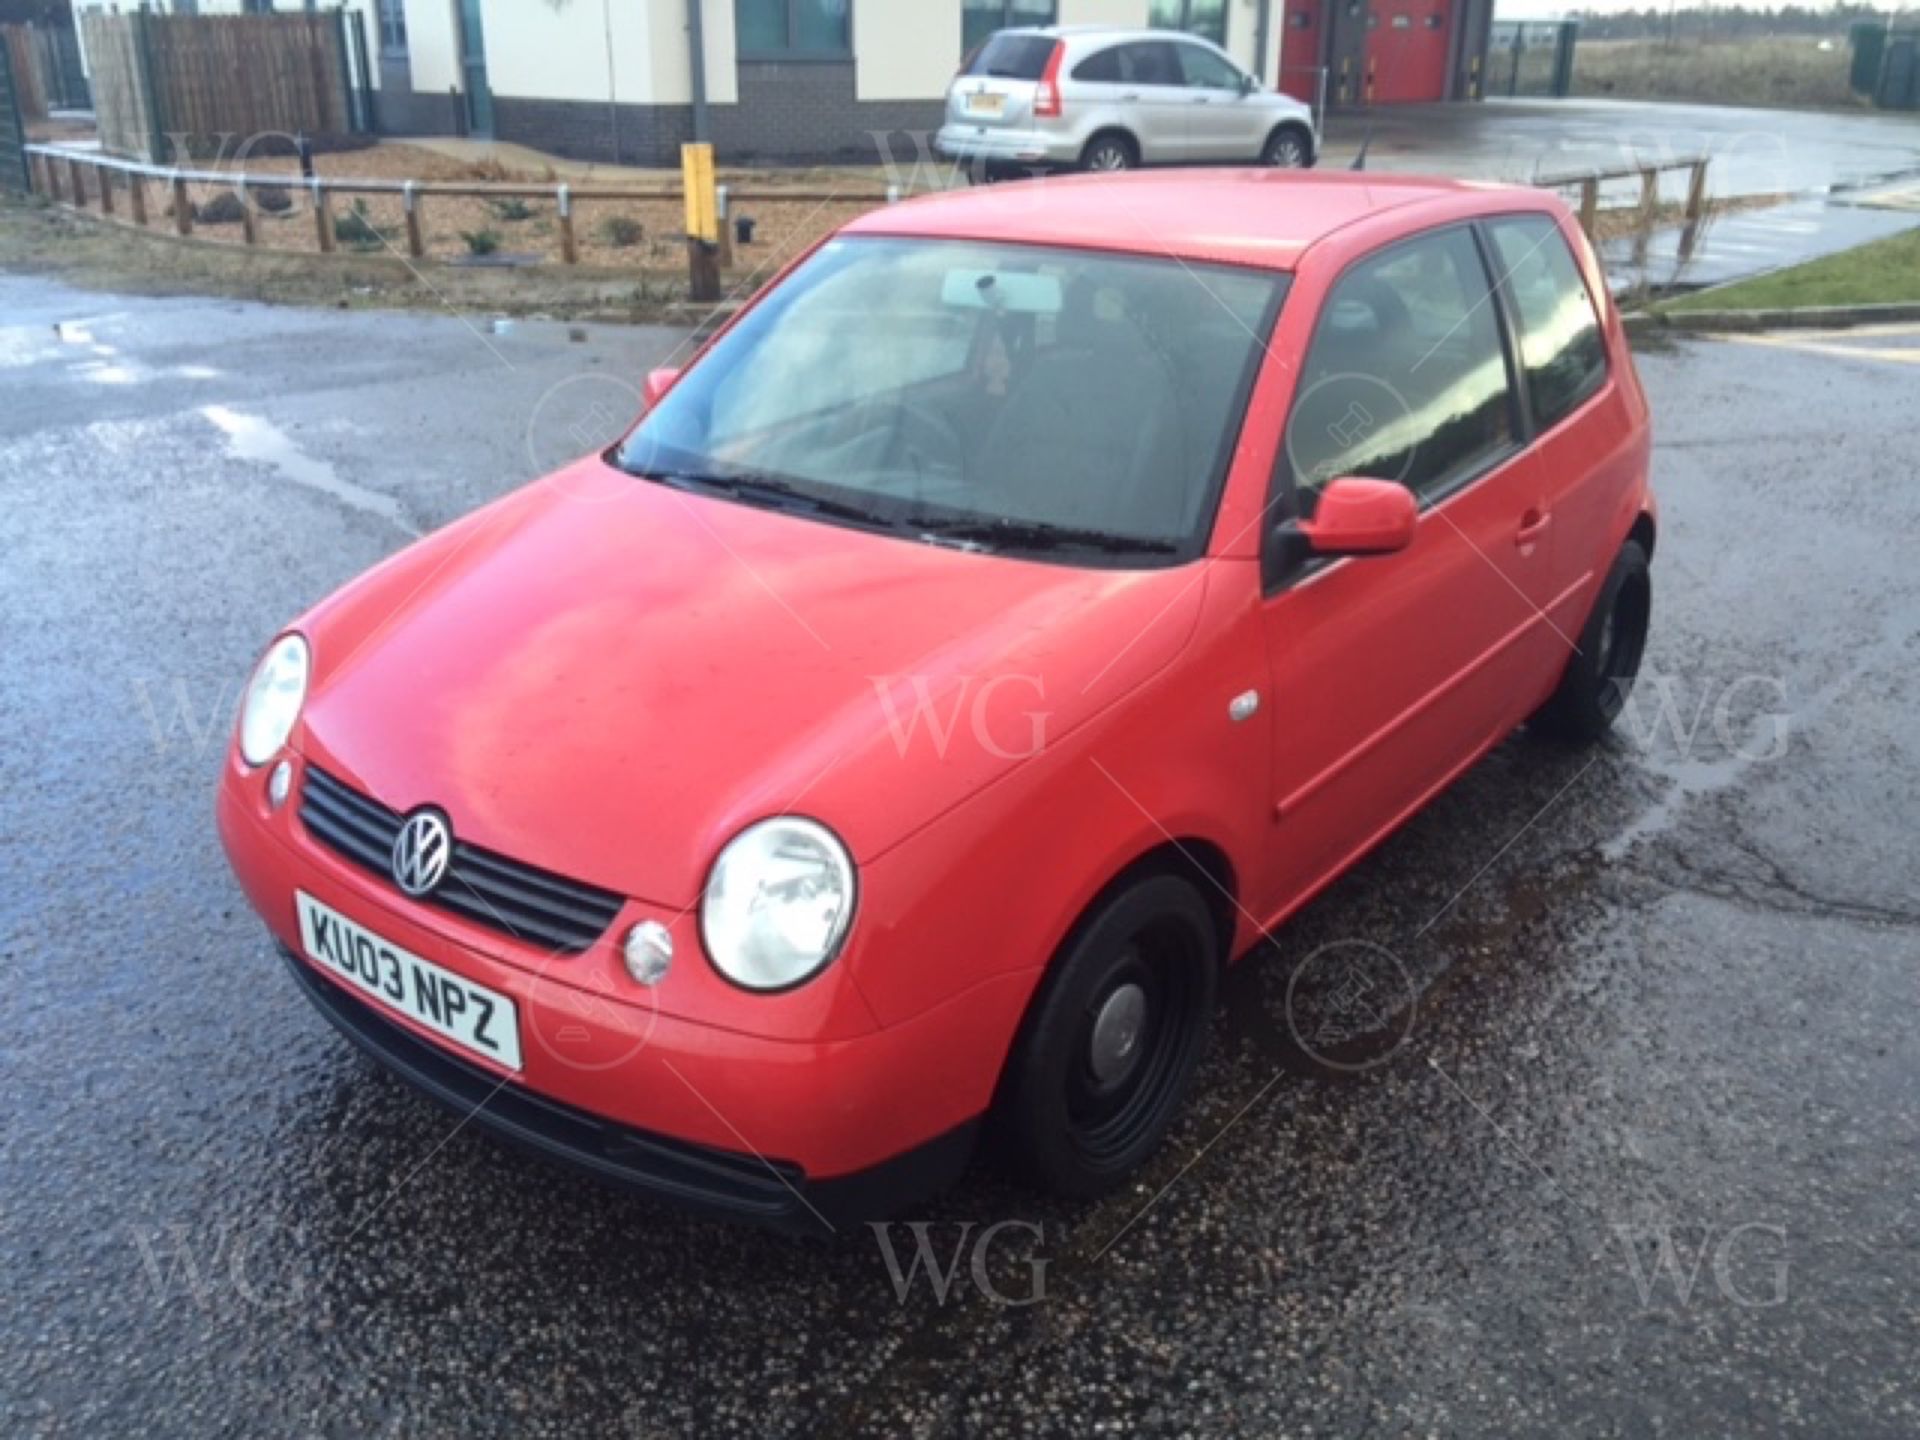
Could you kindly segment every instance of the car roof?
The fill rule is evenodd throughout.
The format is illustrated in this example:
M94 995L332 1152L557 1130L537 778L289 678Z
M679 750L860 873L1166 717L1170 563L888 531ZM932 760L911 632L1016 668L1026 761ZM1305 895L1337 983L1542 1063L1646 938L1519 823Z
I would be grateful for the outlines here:
M1390 211L1403 211L1408 232L1478 211L1555 208L1547 192L1529 187L1390 173L1190 168L1058 177L941 192L867 212L844 227L841 233L1004 241L1117 251L1290 271L1314 244L1349 225Z
M1084 40L1138 41L1165 40L1197 41L1212 48L1219 48L1205 37L1186 32L1161 28L1145 28L1096 23L1012 27L995 32L988 40L1004 35L1041 37L1067 41Z

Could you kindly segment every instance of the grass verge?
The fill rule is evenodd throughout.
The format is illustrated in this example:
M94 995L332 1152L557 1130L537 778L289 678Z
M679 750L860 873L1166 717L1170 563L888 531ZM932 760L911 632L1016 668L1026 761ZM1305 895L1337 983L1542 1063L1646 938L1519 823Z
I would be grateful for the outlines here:
M1747 310L1905 302L1920 302L1920 228L1850 250L1733 284L1700 292L1657 307L1665 311Z

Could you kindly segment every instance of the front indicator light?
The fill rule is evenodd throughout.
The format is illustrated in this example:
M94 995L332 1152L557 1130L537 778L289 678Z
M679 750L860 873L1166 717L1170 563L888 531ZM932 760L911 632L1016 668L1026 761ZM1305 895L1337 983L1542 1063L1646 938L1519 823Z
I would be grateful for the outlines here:
M625 966L631 978L640 985L651 987L663 980L670 969L673 953L673 944L670 932L657 921L648 920L637 923L629 930L622 947Z

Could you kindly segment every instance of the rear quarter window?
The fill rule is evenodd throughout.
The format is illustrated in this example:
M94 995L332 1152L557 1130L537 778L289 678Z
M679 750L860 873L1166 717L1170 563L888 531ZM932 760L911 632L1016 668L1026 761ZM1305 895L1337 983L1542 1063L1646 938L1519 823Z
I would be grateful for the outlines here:
M1560 227L1548 216L1514 216L1491 221L1488 227L1502 281L1512 301L1521 336L1522 362L1536 428L1544 430L1564 418L1600 388L1607 374L1607 354L1593 300Z
M981 49L967 73L978 76L1036 81L1041 78L1056 43L1053 39L1043 36L1000 33L991 38Z
M1077 64L1071 73L1072 78L1079 81L1117 83L1121 80L1120 47L1111 47L1087 57Z

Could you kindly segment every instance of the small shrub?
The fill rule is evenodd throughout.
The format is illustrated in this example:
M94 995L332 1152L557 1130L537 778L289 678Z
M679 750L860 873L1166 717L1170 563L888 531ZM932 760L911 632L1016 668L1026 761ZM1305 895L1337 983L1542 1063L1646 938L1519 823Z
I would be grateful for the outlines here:
M477 256L491 255L499 250L501 243L501 237L498 232L489 228L471 232L465 231L460 232L470 254Z
M645 236L645 228L641 222L625 215L611 215L604 219L599 228L601 237L604 243L613 248L630 248L639 244Z
M252 188L250 194L258 208L266 213L281 214L290 211L293 203L291 196L285 187L268 185Z
M355 199L351 209L340 214L335 220L335 233L338 241L352 249L365 251L386 248L391 233L387 228L373 226L365 199Z
M243 205L237 195L230 191L223 190L207 202L193 206L193 217L197 223L211 225L242 223L244 217Z
M523 198L517 197L509 197L489 202L490 207L497 218L506 222L523 222L533 218L540 212Z

